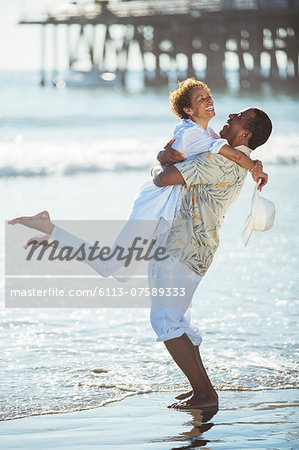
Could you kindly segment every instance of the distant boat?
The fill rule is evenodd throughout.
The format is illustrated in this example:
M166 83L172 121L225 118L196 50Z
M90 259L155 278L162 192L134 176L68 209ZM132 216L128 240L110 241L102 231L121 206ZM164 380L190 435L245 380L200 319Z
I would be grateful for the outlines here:
M104 71L100 71L96 69L93 69L89 71L76 71L72 70L66 73L65 75L57 76L53 82L55 86L59 88L70 87L77 87L92 88L96 87L109 86L113 87L121 84L120 76L112 72Z

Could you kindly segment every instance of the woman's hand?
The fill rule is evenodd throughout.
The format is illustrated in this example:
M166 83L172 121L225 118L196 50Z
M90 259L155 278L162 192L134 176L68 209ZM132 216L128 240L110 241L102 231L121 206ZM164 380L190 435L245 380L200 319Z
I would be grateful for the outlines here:
M261 161L259 160L254 160L253 163L254 161L254 166L251 170L250 168L250 173L255 174L261 172L263 172L263 165Z
M163 150L159 152L157 156L157 160L163 165L167 165L165 164L171 165L185 160L185 155L182 153L172 148L171 145L174 143L175 139L171 139L166 145Z

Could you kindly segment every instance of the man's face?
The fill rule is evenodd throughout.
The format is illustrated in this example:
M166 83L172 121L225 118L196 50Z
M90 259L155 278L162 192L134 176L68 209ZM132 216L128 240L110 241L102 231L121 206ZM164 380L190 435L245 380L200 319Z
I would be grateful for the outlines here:
M240 138L244 132L246 135L246 130L244 127L247 121L255 117L255 113L253 109L249 108L238 113L229 114L229 118L224 126L220 132L220 136L228 141L231 146L240 145Z
M214 106L213 101L210 95L204 88L200 87L193 87L190 93L190 108L185 108L187 113L191 116L193 120L205 120L209 121L213 117L215 116Z

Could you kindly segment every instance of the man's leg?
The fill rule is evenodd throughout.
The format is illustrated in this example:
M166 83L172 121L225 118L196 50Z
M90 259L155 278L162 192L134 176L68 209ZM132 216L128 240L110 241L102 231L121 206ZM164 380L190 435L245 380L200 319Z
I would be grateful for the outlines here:
M163 299L153 299L151 314L151 323L158 336L158 341L163 341L171 356L187 377L193 389L188 396L188 401L177 403L171 406L184 409L193 408L217 408L218 400L207 376L200 357L199 352L195 350L202 340L197 329L191 326L185 314L191 303L193 294L201 278L185 265L176 260L167 260L167 264L160 264L156 269L155 277L152 278L151 286L158 287L185 288L187 294L185 298L181 300L178 298L171 297L170 303L163 303Z
M199 345L194 345L196 346L193 346L195 353L197 362L200 368L203 377L205 381L205 384L209 393L209 397L213 397L215 401L219 402L218 401L218 395L213 386L209 378L203 363L201 357L199 350ZM192 396L193 394L193 390L191 390L186 393L182 394L179 395L175 397L178 400L184 400Z
M218 399L211 393L210 384L200 366L196 354L195 347L185 333L180 337L164 341L164 343L167 349L176 363L184 373L188 379L193 389L192 394L185 402L179 402L169 406L180 409L197 408L216 408L218 405Z
M195 351L198 363L200 367L204 377L205 377L207 384L209 387L211 394L213 394L218 400L218 396L209 378L205 368L203 364L199 350L199 346L194 346Z

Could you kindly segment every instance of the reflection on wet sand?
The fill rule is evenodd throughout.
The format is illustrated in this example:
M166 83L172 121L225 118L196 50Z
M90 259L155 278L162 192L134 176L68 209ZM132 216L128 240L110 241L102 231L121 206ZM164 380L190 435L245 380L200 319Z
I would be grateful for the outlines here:
M180 433L176 436L170 437L163 439L152 440L151 442L186 442L182 447L175 447L181 449L186 449L197 448L205 446L210 442L204 438L203 434L210 430L214 425L214 423L209 421L217 414L219 408L211 410L204 410L196 409L184 410L184 413L186 413L190 416L190 420L184 423L184 427L188 428L185 432Z
M193 409L187 410L176 410L176 414L164 419L160 424L164 426L164 433L161 429L160 436L149 441L151 443L165 443L165 449L170 449L172 443L176 449L207 448L217 448L229 450L243 448L263 449L270 448L288 449L297 447L291 444L299 441L296 417L299 404L295 399L297 391L293 389L287 390L244 391L220 391L220 410L206 411Z

